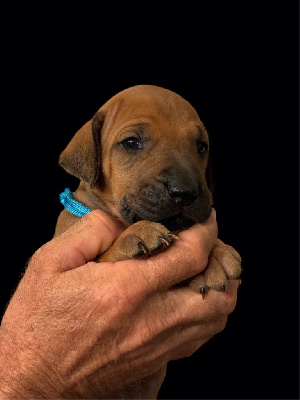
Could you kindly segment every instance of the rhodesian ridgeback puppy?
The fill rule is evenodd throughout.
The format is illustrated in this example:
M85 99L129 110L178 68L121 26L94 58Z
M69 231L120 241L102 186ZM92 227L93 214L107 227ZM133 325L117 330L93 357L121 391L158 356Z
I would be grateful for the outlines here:
M73 194L74 200L91 209L99 208L127 223L128 227L105 253L99 256L96 261L109 261L113 262L138 257L147 257L168 247L176 237L176 233L185 229L194 224L206 221L211 214L213 203L212 191L213 187L209 158L209 138L207 132L196 111L185 99L170 90L150 85L138 85L122 91L106 102L96 113L75 135L60 156L59 163L69 173L80 179L79 187ZM230 246L216 244L210 256L205 272L186 283L203 295L210 288L221 291L225 290L227 279L237 279L241 274L240 255ZM56 228L56 235L61 233L77 221L79 217L72 214L65 209L60 214ZM149 393L145 385L145 396L155 396L158 394ZM222 264L224 257L231 260ZM125 396L135 397L130 391Z

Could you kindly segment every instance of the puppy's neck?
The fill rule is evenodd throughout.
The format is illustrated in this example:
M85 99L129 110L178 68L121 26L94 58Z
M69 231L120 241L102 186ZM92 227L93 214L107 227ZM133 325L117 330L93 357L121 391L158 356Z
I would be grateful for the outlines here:
M103 194L99 188L92 188L87 182L81 181L77 189L74 193L74 199L92 210L96 209L100 209L104 211L108 214L118 219L122 220L117 210L118 209L108 202L105 202L105 194ZM109 200L110 196L108 199Z

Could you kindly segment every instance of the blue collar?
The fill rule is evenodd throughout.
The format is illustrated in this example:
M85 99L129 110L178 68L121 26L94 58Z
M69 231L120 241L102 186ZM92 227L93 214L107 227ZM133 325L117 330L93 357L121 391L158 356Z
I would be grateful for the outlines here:
M66 188L59 196L61 204L63 205L68 212L80 218L89 213L92 210L87 207L73 199L73 195L69 188Z

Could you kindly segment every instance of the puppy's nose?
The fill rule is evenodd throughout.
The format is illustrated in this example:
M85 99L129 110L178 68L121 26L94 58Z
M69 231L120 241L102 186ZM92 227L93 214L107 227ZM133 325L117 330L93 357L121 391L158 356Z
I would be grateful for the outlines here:
M187 181L187 183L175 184L170 184L170 182L169 181L167 187L170 196L175 203L180 205L185 206L192 204L197 198L199 194L199 192L198 187L191 185L189 185Z

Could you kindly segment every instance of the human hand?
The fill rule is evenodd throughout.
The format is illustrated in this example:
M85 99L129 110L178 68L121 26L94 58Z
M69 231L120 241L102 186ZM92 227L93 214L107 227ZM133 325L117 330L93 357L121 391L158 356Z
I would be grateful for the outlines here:
M4 316L1 327L1 390L4 398L86 398L105 397L129 383L152 374L169 361L191 355L204 343L225 327L227 316L235 307L238 283L234 281L229 282L226 292L209 291L205 299L188 287L174 285L197 274L206 267L209 254L217 239L217 226L214 213L205 224L198 224L179 234L179 240L162 253L143 260L128 260L115 263L96 263L92 261L99 253L107 249L124 228L118 222L100 210L96 210L86 216L68 230L41 247L33 256Z

